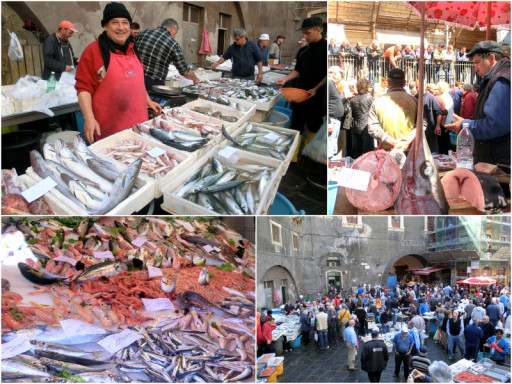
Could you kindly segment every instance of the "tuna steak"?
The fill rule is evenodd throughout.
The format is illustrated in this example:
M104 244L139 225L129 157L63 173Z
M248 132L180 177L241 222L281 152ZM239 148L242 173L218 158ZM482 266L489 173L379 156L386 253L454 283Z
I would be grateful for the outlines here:
M453 170L444 176L442 180L442 184L445 194L448 199L461 198L469 202L471 205L480 210L493 210L505 208L507 204L504 193L500 185L496 179L490 175L483 173L461 168Z
M395 159L384 150L379 150L366 153L357 159L354 163L351 168L357 170L369 172L371 175L367 191L346 188L346 194L348 199L352 205L360 209L373 212L383 210L392 206L399 193L402 180L400 168Z

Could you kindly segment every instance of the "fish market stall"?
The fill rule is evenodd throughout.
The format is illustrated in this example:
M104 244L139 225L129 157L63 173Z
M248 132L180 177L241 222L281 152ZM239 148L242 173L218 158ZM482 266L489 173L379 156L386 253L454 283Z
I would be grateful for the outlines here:
M300 334L300 317L295 315L291 315L287 316L282 314L273 314L277 326L272 332L272 337L274 342L283 336L286 337L286 341L290 343L294 341Z
M383 334L379 334L378 340L380 340L384 341L387 347L389 353L393 353L393 345L392 341L397 333L400 333L395 331L391 331ZM360 339L365 343L369 341L372 340L372 336L364 336Z
M257 361L257 372L258 370L257 382L270 382L276 382L275 378L283 373L284 357L276 357L274 353L269 354L265 354L259 357Z
M189 97L194 98L202 96L208 99L213 98L221 99L224 104L228 105L242 101L246 101L256 105L256 114L252 116L251 121L256 122L262 122L268 116L270 112L275 106L281 97L281 92L272 87L262 86L258 85L255 81L248 80L232 79L221 78L223 79L209 81L207 85L201 84L185 88L183 92Z
M205 218L111 217L69 218L32 217L31 221L3 217L0 259L2 264L2 382L21 379L36 382L66 378L82 382L200 382L229 381L254 382L255 343L254 290L255 247L219 220Z
M388 153L381 150L367 153L354 160L350 158L334 158L329 161L328 179L339 186L335 197L334 214L380 214L389 215L396 214L396 206L400 189L405 182L401 168L405 160L403 153ZM447 214L471 214L476 215L510 213L510 175L498 166L482 163L475 164L476 173L470 170L457 168L455 161L456 153L450 156L442 155L433 156L439 178L439 183L435 183L433 189L427 188L433 196L438 196L441 189L446 199ZM415 179L420 179L419 172ZM459 186L458 180L464 181ZM395 159L395 165L391 159Z
M465 383L500 383L509 381L511 376L510 367L503 367L498 365L490 359L485 359L485 358L475 363L464 359L463 359L450 366L454 382Z
M255 114L255 106L253 105L248 108L241 107L235 108L222 105L209 100L197 99L182 106L184 108L211 117L221 120L225 123L226 128L230 131L232 131L237 128L242 124L249 120L251 116Z

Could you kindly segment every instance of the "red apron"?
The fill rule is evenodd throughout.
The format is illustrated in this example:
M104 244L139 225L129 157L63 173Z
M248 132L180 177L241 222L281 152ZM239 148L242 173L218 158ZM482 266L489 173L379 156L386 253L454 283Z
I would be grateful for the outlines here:
M116 133L130 128L134 125L148 120L147 102L143 67L136 55L129 55L115 54L110 52L110 62L105 77L93 94L92 103L94 115L101 129L101 136L96 136L96 140L104 138Z

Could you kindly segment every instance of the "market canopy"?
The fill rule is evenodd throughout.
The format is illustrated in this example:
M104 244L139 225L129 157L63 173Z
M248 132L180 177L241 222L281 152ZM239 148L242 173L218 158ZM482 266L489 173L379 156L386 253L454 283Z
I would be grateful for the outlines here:
M463 280L457 281L457 283L462 284L484 285L486 285L495 284L496 282L497 281L488 277L471 277Z
M417 275L428 275L435 272L445 269L444 267L426 267L428 268L414 269L408 269L405 271L410 271Z

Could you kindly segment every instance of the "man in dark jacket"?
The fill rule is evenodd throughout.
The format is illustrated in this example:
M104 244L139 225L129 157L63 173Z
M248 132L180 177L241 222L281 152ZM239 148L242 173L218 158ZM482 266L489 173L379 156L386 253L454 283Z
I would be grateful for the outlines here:
M75 57L70 43L68 38L72 37L74 32L77 32L72 23L68 21L62 21L59 25L57 32L46 38L43 44L43 52L44 66L42 76L42 80L46 80L50 77L51 72L55 72L56 79L59 80L62 72L71 72L78 63L79 59Z
M368 59L368 63L370 75L370 81L373 85L373 83L377 82L379 73L382 73L382 69L379 65L379 59L382 55L382 51L380 48L379 41L375 40L366 48L366 52Z
M479 328L477 324L473 323L464 328L465 344L465 353L464 358L468 360L476 361L477 359L478 352L481 338L483 337L483 332L481 328Z
M300 322L302 338L302 343L307 346L309 343L309 337L311 329L312 329L310 316L308 310L304 310L301 315L300 318Z
M375 328L371 331L372 339L364 344L361 353L361 369L367 372L368 376L370 382L380 382L381 374L386 367L389 357L388 349L384 341L378 339L379 332L377 328Z
M475 140L473 155L475 165L479 162L510 164L511 154L510 138L511 124L510 116L511 110L511 93L510 80L511 74L510 59L503 56L503 50L501 44L493 41L483 41L476 44L466 57L472 58L475 66L475 72L483 78L480 86L473 119L464 119L454 114L457 121L444 127L459 133L465 123L469 123L469 128Z
M261 34L257 44L259 49L260 49L260 53L262 61L262 65L264 66L268 66L269 48L268 46L269 42L269 35L267 34Z

